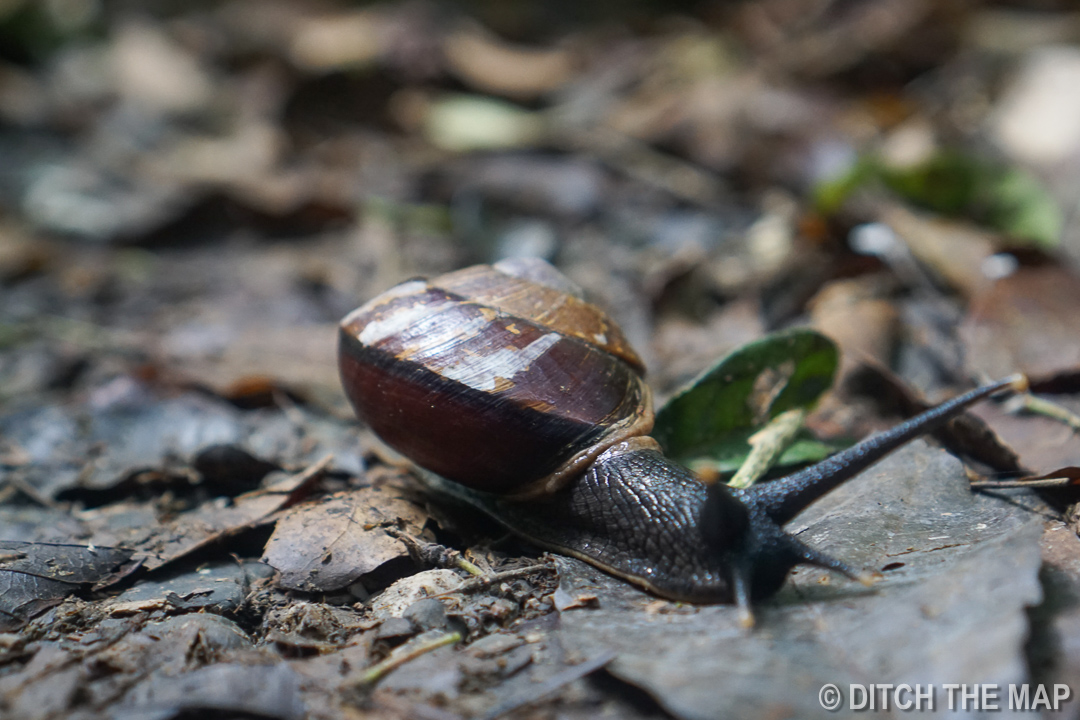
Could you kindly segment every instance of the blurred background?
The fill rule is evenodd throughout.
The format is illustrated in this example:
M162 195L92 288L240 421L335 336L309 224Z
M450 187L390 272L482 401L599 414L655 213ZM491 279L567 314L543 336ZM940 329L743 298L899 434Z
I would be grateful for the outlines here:
M1080 154L1080 13L1072 3L962 0L765 0L758 2L385 2L3 0L0 4L0 405L18 408L92 389L120 376L167 388L196 386L248 408L286 397L345 416L334 363L334 323L350 309L402 279L522 254L547 257L614 313L649 365L651 382L662 397L739 343L792 324L814 324L842 344L846 367L870 357L929 393L1022 369L1045 388L1075 391L1080 355L1077 206ZM838 412L816 419L825 434L857 433L853 420Z

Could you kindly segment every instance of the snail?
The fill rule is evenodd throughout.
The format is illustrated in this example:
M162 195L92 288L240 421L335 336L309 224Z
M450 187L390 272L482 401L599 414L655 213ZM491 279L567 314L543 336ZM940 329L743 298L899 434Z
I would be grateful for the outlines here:
M869 583L870 575L817 551L781 528L809 504L903 444L937 428L975 402L1000 391L1024 389L1026 381L1019 375L970 391L794 474L745 489L701 483L690 471L665 457L652 437L653 412L643 364L615 323L601 310L584 300L580 289L543 260L516 260L463 269L434 279L406 281L351 312L340 324L339 367L343 386L359 418L392 447L435 475L441 488L481 509L508 529L540 547L577 557L665 598L696 603L736 603L751 622L750 604L775 594L794 565L811 564Z

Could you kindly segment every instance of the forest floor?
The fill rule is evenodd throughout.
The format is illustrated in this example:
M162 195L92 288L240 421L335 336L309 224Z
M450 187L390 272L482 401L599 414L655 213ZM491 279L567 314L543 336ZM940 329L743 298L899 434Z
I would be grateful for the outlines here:
M588 718L840 717L856 711L853 686L930 686L936 709L949 707L948 684L998 688L999 707L1018 711L1008 687L1028 688L1027 706L1080 718L1080 550L1074 505L1080 461L1080 14L1068 4L941 0L776 0L687 3L286 2L114 3L0 2L0 718L231 718ZM1034 393L971 411L993 432L967 467L935 441L917 441L813 506L787 526L809 544L881 576L872 589L816 569L798 569L747 630L731 605L699 606L659 599L578 561L537 551L486 520L434 500L405 463L354 418L337 378L337 322L353 308L403 280L514 256L546 257L611 313L644 360L660 403L732 350L779 330L812 327L840 347L836 382L805 423L820 447L837 448L980 382L1025 372ZM1053 488L972 492L971 485L1020 476L1065 478ZM825 711L828 684L841 694L839 713Z

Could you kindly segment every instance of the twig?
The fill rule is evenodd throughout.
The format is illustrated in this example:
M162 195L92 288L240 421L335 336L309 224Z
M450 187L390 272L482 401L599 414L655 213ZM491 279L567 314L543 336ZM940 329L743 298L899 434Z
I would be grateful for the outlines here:
M288 503L290 505L295 502L297 498L305 492L309 485L320 478L326 471L334 457L333 453L328 453L310 465L297 472L284 477L265 488L253 492L260 493L281 493L289 496Z
M1007 410L1011 412L1025 412L1055 419L1067 425L1075 432L1080 432L1080 416L1065 407L1046 399L1037 397L1029 393L1024 393L1013 398L1006 405Z
M366 669L355 682L354 686L358 689L368 688L382 679L385 675L404 664L438 648L462 641L462 634L458 631L451 631L436 634L431 636L421 635L400 648L392 652L390 656Z
M752 449L737 472L728 483L731 487L742 488L749 487L770 469L777 459L791 443L801 428L806 415L806 409L796 408L779 414L748 439Z
M1041 488L1062 487L1074 483L1075 479L1067 477L1061 477L1057 478L1043 478L994 481L988 480L971 482L970 487L974 489L999 489L1022 488Z
M539 563L524 568L520 568L487 575L481 575L469 580L453 590L438 594L432 597L438 597L458 593L465 593L474 592L496 583L525 576L537 572L545 571L552 572L556 569L549 563Z
M388 534L404 543L413 557L423 564L446 568L459 568L474 576L483 576L484 572L480 568L463 557L460 552L436 543L432 543L421 540L395 527L388 526L383 529Z
M20 492L34 502L43 507L56 510L61 508L59 505L43 495L35 488L20 477L10 476L6 479L8 487L15 491Z

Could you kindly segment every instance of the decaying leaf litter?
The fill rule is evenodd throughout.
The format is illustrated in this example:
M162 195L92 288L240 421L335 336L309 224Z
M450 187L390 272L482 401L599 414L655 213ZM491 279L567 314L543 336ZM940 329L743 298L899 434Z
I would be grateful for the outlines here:
M684 13L642 5L617 16L592 5L465 12L427 2L363 6L233 2L193 9L87 7L83 15L51 16L48 4L15 3L0 14L0 474L0 712L6 717L173 717L208 710L262 717L724 716L814 716L824 682L1067 682L1075 676L1080 555L1070 487L971 493L965 483L1079 466L1075 270L1080 251L1074 214L1080 106L1053 88L1080 80L1075 17L1065 8L869 0L863 2L704 4ZM748 634L727 606L695 607L656 599L573 560L541 555L477 516L430 501L401 462L351 419L336 379L335 324L347 311L402 279L518 254L548 256L612 313L647 361L654 390L663 399L729 351L774 330L811 325L840 344L837 383L807 420L804 461L988 376L1028 373L1036 399L975 409L1009 446L970 429L939 440L983 461L967 471L936 443L918 442L816 504L789 526L813 545L884 576L872 591L814 570L799 570Z

